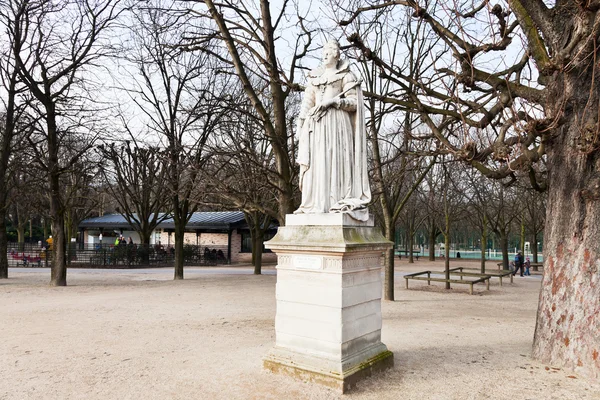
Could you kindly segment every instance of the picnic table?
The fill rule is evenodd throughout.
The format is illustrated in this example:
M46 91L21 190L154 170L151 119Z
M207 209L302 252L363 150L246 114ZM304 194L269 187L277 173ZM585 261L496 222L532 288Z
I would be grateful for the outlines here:
M479 283L486 283L486 290L489 290L489 284L490 276L484 275L486 276L477 277L478 279L471 280L467 280L462 278L462 275L460 279L450 279L434 277L430 276L433 274L444 274L444 272L423 271L411 274L404 275L405 280L406 284L406 289L408 289L408 283L409 279L418 280L423 280L427 281L429 286L431 283L431 281L438 282L442 282L456 284L469 284L469 293L473 296L473 285ZM426 277L420 275L427 275Z

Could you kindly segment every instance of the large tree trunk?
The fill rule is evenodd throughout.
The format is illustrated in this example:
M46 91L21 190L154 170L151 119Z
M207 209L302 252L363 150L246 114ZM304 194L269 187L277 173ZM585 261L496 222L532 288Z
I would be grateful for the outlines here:
M525 255L525 245L526 235L525 224L524 219L521 219L520 234L520 246L519 248L522 254Z
M487 238L487 229L484 227L483 231L481 233L481 250L480 248L481 256L481 261L480 265L481 273L485 273L486 256Z
M51 277L50 286L67 286L66 276L67 274L66 255L66 245L64 227L64 220L61 215L57 216L54 216L55 213L51 205L52 221L52 239L53 237L52 246L52 259L53 261L51 271ZM51 201L52 204L55 201Z
M0 279L8 279L8 268L7 243L6 218L7 190L5 178L6 172L6 163L0 160ZM9 152L8 148L2 150ZM9 154L5 154L7 158Z
M46 108L47 112L48 144L48 168L50 195L50 212L52 221L53 249L53 263L51 271L50 286L67 286L66 278L67 270L65 253L66 247L66 243L64 225L64 211L62 206L61 197L62 189L60 183L60 168L58 160L59 146L57 129L53 104L49 104Z
M261 275L262 263L263 248L264 240L264 230L259 227L255 227L252 231L251 237L252 243L252 252L254 271L252 272L256 275Z
M445 279L450 279L450 236L449 229L444 236L445 240L445 258L444 262L445 268ZM446 289L450 289L451 287L449 282L446 282L445 285Z
M538 248L537 233L534 233L532 236L532 246L531 244L532 253L533 263L538 263ZM534 271L538 271L538 267L533 267Z
M502 259L503 269L505 270L509 270L509 265L508 244L508 234L504 233L503 231L499 232L500 240L500 246L502 255Z
M7 240L6 225L5 220L6 212L5 208L0 205L0 279L8 279L8 269L7 246Z
M412 250L413 250L414 244L414 221L411 220L408 225L408 242L407 246L408 254L408 262L410 263L414 263L414 258Z
M568 368L588 377L596 378L600 376L600 157L597 138L599 93L597 87L590 91L590 83L594 80L589 72L578 74L574 71L571 81L556 83L555 92L548 96L549 100L560 99L563 91L570 92L565 95L573 97L568 106L574 108L572 117L560 129L561 134L554 135L548 149L549 185L548 203L544 236L544 270L533 347L533 357L547 364ZM574 145L583 146L590 145L588 152L576 152ZM595 138L593 143L587 142L588 134ZM597 70L594 65L590 70Z
M184 251L183 253L184 245L184 241L185 227L184 223L178 223L174 230L175 232L175 240L174 247L175 251L174 270L174 279L177 280L184 279Z
M48 233L48 229L47 220L44 218L42 218L41 223L42 221L43 237L43 242L49 237ZM44 244L46 243L42 243Z
M434 224L432 223L432 227L430 231L429 232L429 260L431 261L435 261L435 247L436 243L437 231L435 227L433 227Z
M384 300L394 301L395 297L394 292L394 249L393 245L391 248L385 251L384 256ZM384 234L387 240L391 241L393 243L395 239L395 228L392 224L386 227Z
M23 245L25 241L25 223L22 223L19 219L19 222L17 226L17 242L18 240L20 250L24 250L24 246Z

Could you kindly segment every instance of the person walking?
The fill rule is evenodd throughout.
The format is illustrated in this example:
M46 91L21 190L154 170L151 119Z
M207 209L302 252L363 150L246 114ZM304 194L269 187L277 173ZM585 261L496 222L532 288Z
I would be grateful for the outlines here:
M525 272L524 275L526 276L530 276L530 259L531 258L527 257L525 262L524 264L525 268Z
M524 260L523 256L520 251L516 253L514 261L515 263L515 270L513 273L513 277L520 269L520 276L522 277L524 273L523 268L524 270Z

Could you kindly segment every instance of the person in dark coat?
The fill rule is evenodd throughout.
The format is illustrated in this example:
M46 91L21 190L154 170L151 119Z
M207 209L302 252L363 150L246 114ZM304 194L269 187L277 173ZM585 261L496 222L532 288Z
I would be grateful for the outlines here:
M520 269L520 276L523 276L524 270L524 258L520 251L516 253L514 263L515 261L515 270L513 273L513 277Z

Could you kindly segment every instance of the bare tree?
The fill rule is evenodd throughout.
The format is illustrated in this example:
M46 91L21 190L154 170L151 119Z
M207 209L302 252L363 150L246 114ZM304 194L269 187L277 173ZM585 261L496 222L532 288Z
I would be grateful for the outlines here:
M481 273L485 273L486 266L487 248L489 229L488 216L487 212L489 197L489 189L487 183L481 175L473 171L466 171L466 179L468 180L470 188L466 193L468 204L468 209L466 217L472 227L478 231L480 235L479 241L480 245L480 269Z
M185 227L197 208L197 203L193 201L192 194L199 186L199 172L208 156L205 146L210 135L226 111L221 102L226 90L206 53L182 51L178 44L182 36L193 33L189 13L182 13L174 8L174 2L155 1L136 4L130 39L125 50L124 58L134 66L135 71L131 76L130 83L124 85L132 100L145 116L151 133L156 134L165 147L167 156L165 183L169 188L170 210L175 224L175 258L174 279L184 279L183 252ZM210 43L205 43L206 48L210 48Z
M48 179L54 250L50 285L57 286L66 286L66 241L64 224L65 208L60 179L62 174L71 168L94 143L93 133L96 129L90 109L92 105L89 98L91 81L83 78L107 51L102 42L106 32L114 23L119 14L118 2L109 0L93 2L83 1L64 1L59 3L47 0L15 0L11 2L12 12L12 24L16 64L19 76L36 101L32 106L33 111L40 120L39 131L45 138L44 146L37 147L38 161L46 172ZM68 158L63 158L62 148L75 141L86 144Z
M294 138L290 136L286 111L286 100L296 86L294 82L299 60L307 54L311 44L310 32L304 27L304 20L296 15L290 15L290 10L294 11L289 1L285 1L276 15L272 14L272 7L268 0L260 0L256 10L249 3L236 0L227 0L217 3L210 0L204 0L204 9L191 9L202 17L212 19L217 27L205 35L198 35L190 38L187 48L208 51L202 44L208 38L219 38L225 50L212 49L211 54L217 57L235 73L241 82L245 94L264 128L264 134L272 148L277 174L278 206L279 204L278 218L280 225L285 225L285 215L294 212L296 186L294 182L296 175L291 147ZM290 26L284 26L290 17L301 30L294 44L282 42L280 32ZM288 63L284 63L278 56L277 49L293 50ZM199 0L184 3L199 4Z
M261 120L256 115L251 105L241 96L233 96L239 100L230 104L230 111L227 118L220 122L218 134L213 139L213 157L208 168L205 168L204 177L208 187L205 191L210 197L201 201L205 204L243 211L250 230L252 243L252 259L254 267L254 274L261 274L264 237L265 233L271 226L271 222L279 217L278 197L278 178L274 154L269 142L263 135Z
M514 228L514 222L517 221L520 214L520 209L518 206L518 197L514 186L505 186L498 182L489 182L492 189L485 192L476 191L479 201L486 204L485 211L486 217L491 231L495 233L500 242L500 249L501 247L503 269L508 270L509 266L508 241L511 232Z
M374 212L385 237L391 241L395 240L396 228L399 218L407 203L435 162L435 158L428 158L420 155L422 147L427 147L430 143L416 142L412 141L412 131L422 128L417 115L396 105L379 101L380 98L397 96L399 86L380 75L380 68L371 60L358 54L357 59L365 87L367 114L367 128L372 150L371 154L374 206ZM428 69L424 55L428 53L427 43L423 41L419 42L413 39L421 34L421 26L412 26L408 29L398 29L394 26L384 23L370 25L362 34L370 39L373 46L381 52L385 52L391 60L410 72L413 77ZM386 253L384 265L384 299L394 301L394 248L390 248ZM409 48L409 57L399 52L397 45L390 46L390 42L405 43ZM358 30L363 28L358 22L352 27ZM412 252L409 252L409 261L412 260Z
M6 36L2 43L0 58L0 88L4 93L2 97L2 108L0 112L0 247L0 279L8 278L6 221L8 201L10 190L10 162L14 154L15 142L19 129L23 135L28 129L28 122L25 114L26 102L20 95L22 91L22 83L19 77L16 62L16 56L21 50L20 44L15 39L15 21L19 16L19 11L14 9L11 1L2 1L0 5L0 23Z
M507 6L486 3L453 3L453 10L443 10L444 3L434 2L425 7L420 3L409 1L389 1L373 4L363 2L348 15L348 21L357 18L370 19L378 12L410 8L415 18L427 22L432 34L442 39L444 44L438 49L445 54L444 61L431 72L438 84L421 86L403 99L383 99L392 102L400 102L418 111L440 143L458 158L468 162L488 177L501 178L521 173L529 176L532 186L538 189L549 188L545 233L545 268L534 339L533 356L541 361L574 369L585 375L596 377L600 374L599 340L600 319L591 316L598 315L600 296L595 284L599 254L596 249L600 234L596 228L600 222L598 173L600 156L600 124L597 109L600 98L600 87L597 77L597 45L600 34L600 9L596 2L544 2L540 0L509 0ZM376 60L386 74L406 85L412 78L374 54L357 35L351 41L367 56ZM459 122L462 128L449 138L441 128L452 121ZM546 158L547 176L542 168L536 169L533 165ZM438 106L443 102L451 102L454 107L446 112ZM491 64L491 59L504 61Z
M531 244L531 249L534 263L538 263L538 246L540 234L544 232L546 209L547 193L541 193L536 191L524 189L522 197L524 211L524 215L523 217L527 232L530 236ZM534 270L538 271L538 267L534 267Z
M169 201L168 190L165 180L168 176L164 153L155 147L141 147L134 140L125 142L121 145L114 143L99 146L101 157L109 163L102 170L107 190L118 204L118 211L140 236L141 242L147 246L150 244L151 234L160 223L171 216L163 211Z
M438 220L438 228L444 237L444 246L445 278L450 280L450 258L451 236L455 227L455 223L464 218L464 188L462 184L463 181L460 175L461 169L452 169L450 165L442 160L440 167L435 173L439 174L438 182L439 186L430 188L439 196L437 203L440 207L437 214L442 216ZM446 289L451 289L450 282L446 282Z

